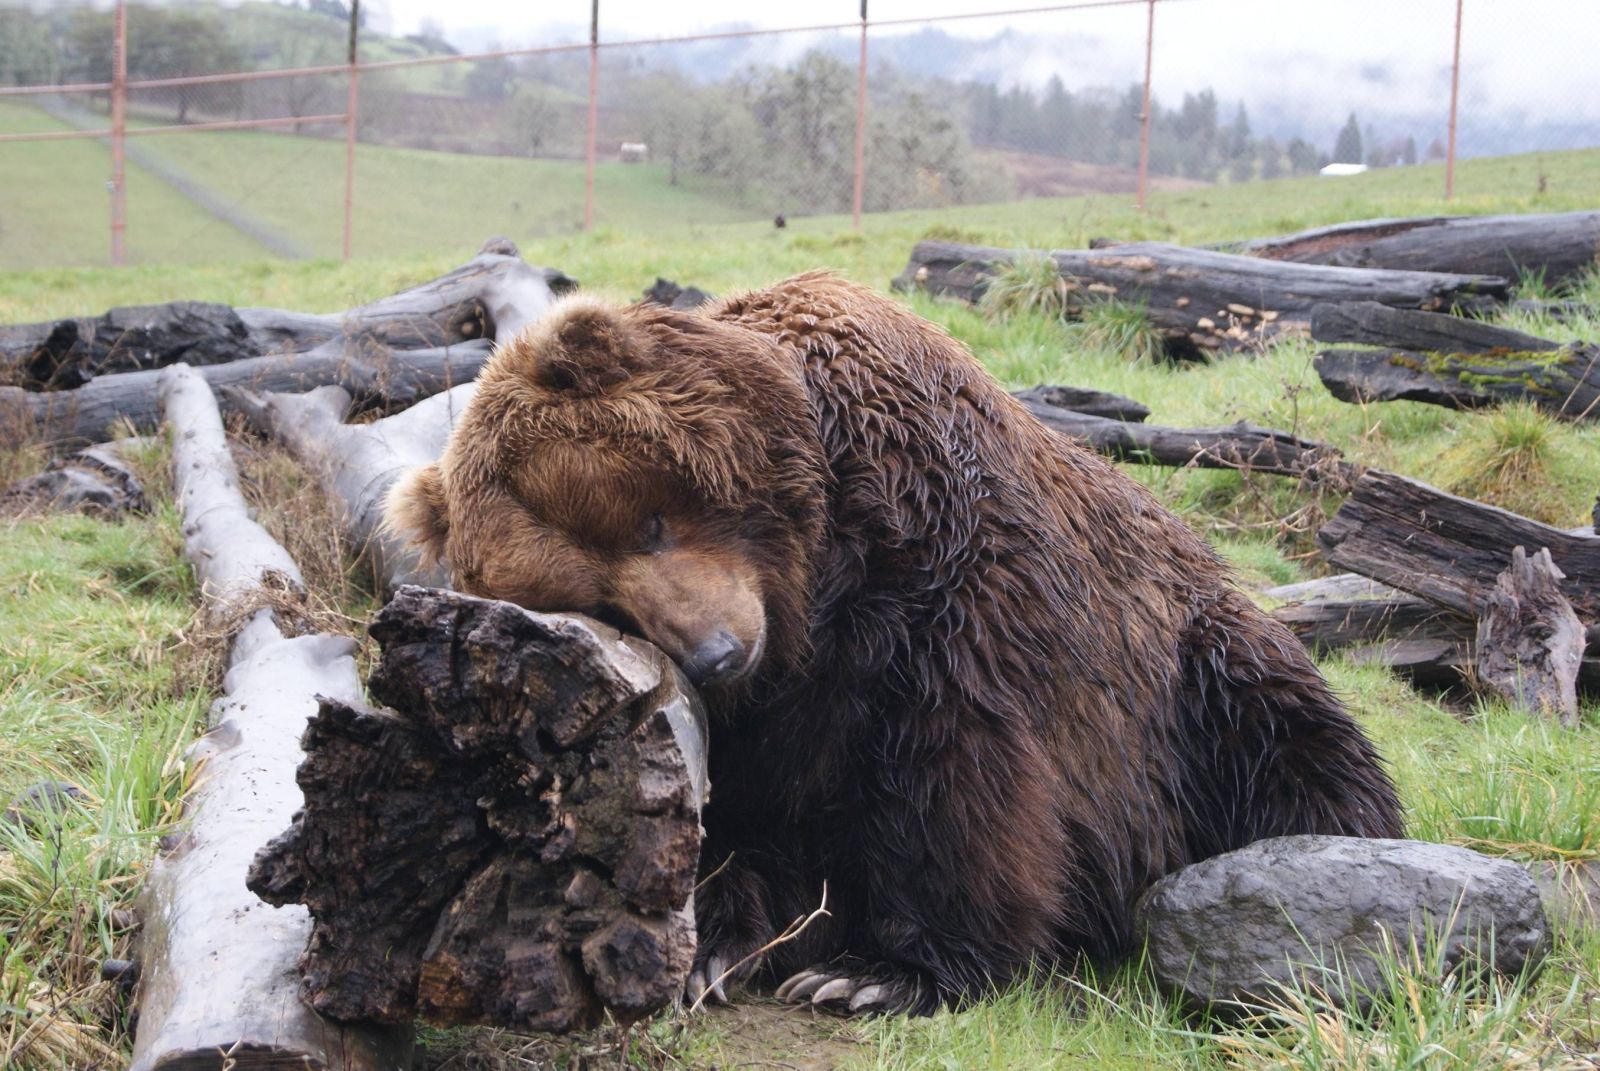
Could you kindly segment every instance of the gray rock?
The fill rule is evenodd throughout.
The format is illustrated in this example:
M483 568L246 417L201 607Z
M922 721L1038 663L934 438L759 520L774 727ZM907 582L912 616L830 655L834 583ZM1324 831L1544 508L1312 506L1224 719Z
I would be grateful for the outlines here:
M1182 869L1157 882L1136 905L1137 925L1147 941L1150 961L1159 983L1196 1003L1235 1002L1259 1005L1285 983L1311 984L1340 1003L1362 1005L1382 984L1381 954L1386 930L1393 948L1406 955L1413 946L1438 956L1429 968L1442 976L1462 965L1513 974L1538 965L1550 946L1550 931L1535 883L1523 866L1462 848L1415 841L1305 835L1268 839Z

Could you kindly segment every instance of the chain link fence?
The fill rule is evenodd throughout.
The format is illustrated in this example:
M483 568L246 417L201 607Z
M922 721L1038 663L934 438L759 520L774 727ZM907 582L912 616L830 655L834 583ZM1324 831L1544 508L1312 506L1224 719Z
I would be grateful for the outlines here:
M1597 162L1572 150L1600 147L1600 95L1580 90L1593 41L1600 40L1600 4L1558 0L1516 6L1492 0L1332 0L1319 6L1243 0L1087 0L1015 10L922 14L887 0L864 22L854 0L831 0L803 11L822 25L717 32L647 41L588 39L580 30L462 53L433 22L405 34L363 24L353 36L345 0L250 1L223 7L169 4L0 6L0 268L292 257L390 256L469 246L492 232L523 239L604 226L632 232L834 216L845 226L864 213L1092 194L1145 198L1147 192L1362 168L1412 167L1417 190L1469 199L1481 191L1454 175L1454 157L1506 156L1484 182L1526 184L1530 204L1572 169ZM584 0L559 0L540 13L581 27L592 11Z

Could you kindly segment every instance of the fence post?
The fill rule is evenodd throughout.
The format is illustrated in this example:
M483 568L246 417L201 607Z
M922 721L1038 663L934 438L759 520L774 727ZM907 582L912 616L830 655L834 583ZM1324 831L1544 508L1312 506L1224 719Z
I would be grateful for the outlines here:
M113 67L110 105L112 172L110 187L111 199L111 260L114 267L125 264L126 207L125 202L125 117L127 82L127 14L124 0L117 0L114 13Z
M1154 19L1156 0L1148 0L1146 44L1142 102L1140 118L1141 128L1137 196L1137 208L1140 213L1147 212L1147 193L1149 148L1151 125L1151 93Z
M1463 12L1463 0L1456 0L1456 7L1454 33L1454 47L1452 67L1450 105L1448 124L1448 140L1445 177L1445 201L1453 199L1454 185L1454 174L1457 151L1457 126L1462 16Z
M858 70L858 89L853 192L853 230L860 232L863 206L864 178L864 157L866 130L867 91L868 73L868 0L861 0L860 48Z
M598 70L598 20L599 0L592 0L591 8L590 63L589 73L585 194L583 230L592 230L594 218L594 190L596 166Z
M358 35L360 0L351 0L348 42L348 55L346 127L345 183L343 214L342 259L350 259L352 247L355 162L358 109Z

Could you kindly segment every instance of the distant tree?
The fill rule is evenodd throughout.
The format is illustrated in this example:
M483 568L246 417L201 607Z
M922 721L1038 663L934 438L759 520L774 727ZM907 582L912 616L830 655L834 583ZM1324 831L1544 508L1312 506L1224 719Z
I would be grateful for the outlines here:
M1418 152L1415 137L1408 135L1405 141L1401 157L1401 161L1403 165L1409 166L1417 164L1418 160Z
M244 64L242 53L229 37L221 16L203 9L185 10L134 4L128 6L128 76L133 79L174 77L240 70ZM63 73L75 79L104 82L111 80L112 12L81 8L70 14L63 45L68 61ZM213 113L236 108L240 95L238 83L180 87L170 91L178 122L186 122L190 108L203 101Z
M1338 135L1332 155L1333 161L1341 163L1361 163L1363 159L1363 151L1361 130L1355 114L1352 111L1347 122Z
M509 104L509 120L514 140L518 147L533 156L538 156L549 143L562 110L555 95L546 84L529 81L517 89Z
M479 99L504 100L513 93L516 71L510 60L502 56L473 62L464 80L464 87L468 96Z
M1425 159L1429 161L1436 161L1445 159L1447 152L1446 146L1440 138L1436 136L1430 142L1426 150Z
M1286 150L1291 172L1297 175L1313 173L1320 169L1319 155L1315 147L1301 137L1295 137L1289 143Z
M47 17L23 7L0 7L0 84L45 84L55 81L59 76L58 60Z
M1283 149L1275 139L1269 136L1258 144L1257 149L1261 164L1260 177L1265 180L1279 178L1283 173Z

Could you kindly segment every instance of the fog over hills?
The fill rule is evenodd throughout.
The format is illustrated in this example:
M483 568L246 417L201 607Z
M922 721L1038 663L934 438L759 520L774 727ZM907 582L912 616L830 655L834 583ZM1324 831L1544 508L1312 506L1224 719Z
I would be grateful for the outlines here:
M1186 94L1212 88L1228 118L1244 102L1254 131L1286 141L1298 135L1326 149L1351 112L1380 139L1415 137L1421 146L1445 133L1449 93L1452 5L1442 0L1332 0L1314 5L1302 0L1191 0L1158 8L1154 94L1170 108ZM1595 0L1469 0L1463 39L1460 140L1464 156L1600 145L1600 94L1594 91L1592 47L1600 38L1600 3ZM1101 90L1120 93L1143 77L1143 13L1127 8L873 30L871 60L910 76L1042 88L1054 75L1073 93ZM768 35L625 50L630 63L677 68L705 81L725 78L751 66L782 65L815 48L853 64L859 47L854 31ZM849 19L851 5L793 12L765 9L758 24L747 21L665 23L622 0L602 2L602 36L612 41ZM563 20L513 30L514 22L445 28L447 37L464 48L585 41L587 24ZM463 19L478 10L470 0L461 5Z

